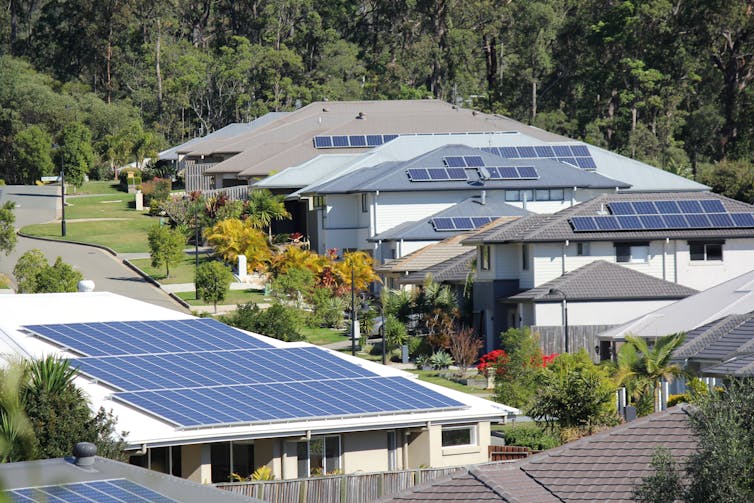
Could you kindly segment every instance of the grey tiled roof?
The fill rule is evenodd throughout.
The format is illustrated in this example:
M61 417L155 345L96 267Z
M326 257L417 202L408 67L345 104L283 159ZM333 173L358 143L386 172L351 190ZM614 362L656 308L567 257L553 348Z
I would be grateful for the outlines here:
M438 148L405 162L387 162L374 167L360 169L314 187L306 188L308 192L322 194L378 191L452 190L477 188L481 190L509 189L564 188L574 187L610 189L631 187L631 185L550 159L505 159L473 147L462 145L448 145ZM444 167L443 157L462 155L482 156L487 166L534 166L540 178L525 180L481 180L476 168L466 168L468 181L441 181L411 182L405 170L413 168Z
M550 289L557 289L563 292L568 300L609 300L681 299L697 293L696 290L651 276L620 265L602 260L597 260L530 290L508 297L507 301L515 302L526 301L561 301L563 296L556 294L549 294Z
M695 450L696 443L687 420L686 406L678 406L538 454L523 461L511 464L488 464L470 468L466 472L419 487L386 501L396 502L417 501L450 501L471 503L477 501L487 501L495 495L498 501L536 503L550 503L567 501L614 502L630 502L634 487L654 471L649 467L652 456L658 446L667 448L676 460L682 461Z
M603 194L591 200L563 210L553 215L530 215L510 224L498 226L475 234L467 240L467 244L518 242L546 242L572 240L576 241L633 240L701 238L754 237L754 228L663 230L584 232L574 232L569 222L570 218L576 216L595 216L603 214L610 202L648 200L719 199L728 212L754 212L754 206L709 192L675 192L673 193L625 193Z
M367 240L373 242L391 240L440 240L466 231L436 231L432 223L432 218L447 217L498 217L513 216L517 217L531 214L527 210L511 205L502 200L502 194L498 197L486 196L486 203L482 205L480 196L472 196L444 210L418 221L406 222L378 234Z
M398 282L402 284L422 284L427 275L431 275L434 281L442 283L455 282L453 283L465 282L468 275L471 270L471 265L476 255L476 250L471 250L465 253L429 267L420 271L416 271L404 276L398 277Z

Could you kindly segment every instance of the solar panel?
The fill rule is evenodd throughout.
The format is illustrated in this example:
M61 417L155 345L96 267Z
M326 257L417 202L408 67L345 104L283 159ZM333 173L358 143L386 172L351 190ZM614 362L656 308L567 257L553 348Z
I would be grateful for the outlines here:
M684 215L680 214L668 214L662 216L668 228L675 229L681 229L690 228L689 224Z
M655 205L652 201L638 201L633 203L633 206L636 214L642 215L653 214L657 214L658 211Z
M114 322L43 325L31 325L23 327L45 339L84 355L95 356L157 353L169 353L185 351L204 351L232 349L268 348L272 345L210 318L199 319L133 322Z
M333 147L349 147L350 145L349 143L348 136L332 136L332 139Z
M593 217L571 217L570 221L575 232L594 231L599 230L595 222Z
M660 215L654 214L656 215L640 215L639 219L642 225L646 229L651 229L656 230L668 228L667 227L666 223Z
M426 169L422 168L411 168L406 171L411 181L429 181L430 179L429 175Z
M633 215L620 215L616 217L621 230L639 230L643 229L641 222L637 216Z
M464 407L462 403L430 390L413 380L399 377L373 377L330 381L315 381L231 386L178 390L165 390L116 393L113 398L147 410L153 414L181 427L191 427L312 419L331 416L374 415L387 413L416 412L440 408L449 409Z
M46 503L50 502L69 503L91 502L114 503L146 502L169 503L176 501L146 487L124 479L115 479L111 480L104 480L15 489L4 491L12 502L33 502Z
M534 147L537 157L544 158L550 158L555 157L555 154L553 148L549 146L536 146Z
M478 228L489 223L498 217L471 217L472 223L473 221L474 228Z
M655 201L655 205L657 208L660 214L677 214L682 213L676 201Z
M725 213L726 209L720 200L715 199L713 200L701 200L699 201L705 213Z
M534 167L530 166L520 166L517 168L521 178L531 179L535 179L539 178L538 173Z
M443 158L444 163L449 167L466 167L466 162L463 156L449 156Z
M570 157L572 156L571 147L567 145L557 145L552 147L554 152L557 157Z
M475 228L470 217L453 217L453 221L456 229L459 230L469 230Z
M314 139L314 144L315 148L331 148L332 146L332 141L331 137L327 136L315 136Z
M362 135L352 135L350 136L349 137L349 143L351 147L363 147L367 146L366 136Z
M584 169L596 170L597 166L594 160L590 157L579 157L575 159L577 167Z
M446 231L455 230L455 226L451 218L441 217L431 219L434 227L436 231Z
M680 209L681 213L690 214L696 214L703 213L702 206L698 200L678 200L677 202Z
M169 389L203 387L223 385L256 384L292 381L326 380L365 377L370 377L375 374L319 348L303 347L220 351L190 352L155 355L98 357L76 359L71 363L85 374L124 391L133 391L153 389Z
M485 162L481 156L466 156L464 157L466 165L466 166L471 167L476 167L485 166Z
M571 150L574 156L581 157L591 157L591 155L587 147L583 145L571 145Z
M399 135L395 134L387 134L383 135L383 142L386 143L391 141L399 137Z
M500 180L507 179L520 179L519 172L518 172L515 167L486 167L487 172L489 176L489 179L496 179Z
M499 152L502 157L509 158L519 158L521 157L516 147L499 147Z
M427 172L430 180L448 180L449 176L445 168L427 168Z
M517 150L520 158L537 158L536 149L532 146L520 146L522 147L517 147Z
M708 228L713 226L706 214L685 214L686 218L689 223L690 228Z
M749 213L732 213L730 215L736 227L754 227L754 215Z
M617 221L617 217L611 216L600 216L594 217L595 223L598 230L619 230L620 228Z
M366 142L368 147L378 146L383 144L383 139L382 135L366 135Z
M609 202L608 206L613 215L631 215L636 213L633 204L629 202Z
M461 168L452 168L448 167L446 170L448 178L452 180L467 180L467 175L465 169Z
M568 164L575 167L578 167L577 159L573 157L569 157L565 158L556 158L559 162Z
M729 214L725 213L708 213L707 216L714 227L722 228L726 228L735 227L734 221Z

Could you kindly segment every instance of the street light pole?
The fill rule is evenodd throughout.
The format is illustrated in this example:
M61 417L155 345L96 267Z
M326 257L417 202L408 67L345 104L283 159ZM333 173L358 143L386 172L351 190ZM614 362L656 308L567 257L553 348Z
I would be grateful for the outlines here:
M198 272L199 261L198 250L199 233L198 212L198 201L194 200L194 216L195 238L195 299L199 301L198 292L198 288L196 284L196 279Z
M351 348L352 356L355 356L356 352L356 345L355 341L356 335L356 324L357 322L355 306L355 276L354 267L352 263L351 268Z
M63 152L60 152L61 158L61 194L62 212L61 229L61 233L62 237L66 237L66 229L65 206L66 206L65 199L65 184L64 161L64 157Z
M566 294L562 291L558 289L553 288L548 291L548 295L558 295L562 296L563 321L564 327L564 343L565 353L569 353L569 336L568 313L567 298Z

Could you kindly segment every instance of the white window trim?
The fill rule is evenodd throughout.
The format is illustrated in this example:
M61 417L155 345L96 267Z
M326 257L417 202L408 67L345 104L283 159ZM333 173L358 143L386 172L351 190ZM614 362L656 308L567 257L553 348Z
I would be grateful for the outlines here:
M449 425L441 427L441 443L442 449L467 449L471 447L476 447L479 445L478 424L466 424L464 425ZM466 444L452 445L442 445L442 433L449 431L457 431L460 430L470 430L470 443Z

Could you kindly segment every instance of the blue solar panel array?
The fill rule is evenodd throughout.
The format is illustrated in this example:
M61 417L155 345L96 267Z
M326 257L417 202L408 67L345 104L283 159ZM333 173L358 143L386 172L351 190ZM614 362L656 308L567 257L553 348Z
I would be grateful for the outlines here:
M71 362L83 374L113 388L113 399L128 403L179 427L193 427L320 418L353 414L373 414L455 408L463 408L464 404L434 392L408 379L382 377L328 351L314 347L274 347L242 332L210 319L27 326L26 329L54 343L85 355Z
M476 167L485 166L485 163L482 157L477 155L473 155L469 156L448 156L443 158L444 164L449 167Z
M531 166L488 166L480 169L480 174L484 179L497 180L539 179L539 176L535 168Z
M597 166L588 149L585 145L535 145L537 146L499 147L483 147L481 150L498 155L505 158L512 159L551 159L560 161L582 169L595 170Z
M500 217L494 217L483 216L479 217L438 217L430 219L436 231L461 231L475 229L491 222Z
M147 410L160 417L182 427L193 428L222 424L226 425L299 419L310 419L356 415L371 415L385 413L416 412L442 408L461 408L461 403L434 392L413 380L399 377L374 377L326 381L315 381L184 389L117 393L115 398Z
M406 171L411 181L464 181L468 179L465 169L460 167L443 167L439 168L411 168Z
M611 202L606 205L613 214L600 216L577 216L570 219L574 232L616 231L697 229L722 228L754 228L754 213L728 213L720 200L715 199L703 200L688 199L688 200L634 201Z
M369 148L382 145L400 136L396 134L368 134L366 135L344 135L322 136L313 137L314 147L319 149L334 148Z
M12 503L28 503L32 502L45 503L55 502L60 503L138 503L142 502L169 503L177 501L160 494L146 487L124 479L113 479L46 486L8 490L4 492Z
M320 349L311 347L195 352L150 355L79 358L72 362L83 373L120 389L129 391L248 384L270 383L294 381L320 381L336 379L349 379L363 377L374 377L373 373Z
M37 335L84 355L93 356L169 353L191 351L205 351L229 349L270 348L270 344L212 319L211 318L162 321L86 323L51 325L31 325L23 327Z

